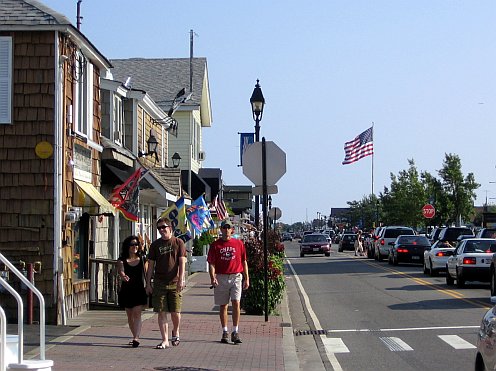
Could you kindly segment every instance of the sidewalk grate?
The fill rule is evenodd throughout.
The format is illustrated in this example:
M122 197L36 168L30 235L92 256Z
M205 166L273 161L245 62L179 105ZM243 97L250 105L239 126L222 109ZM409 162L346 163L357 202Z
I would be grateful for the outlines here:
M295 336L310 335L325 335L327 334L327 330L323 330L321 329L319 330L295 330L294 333Z

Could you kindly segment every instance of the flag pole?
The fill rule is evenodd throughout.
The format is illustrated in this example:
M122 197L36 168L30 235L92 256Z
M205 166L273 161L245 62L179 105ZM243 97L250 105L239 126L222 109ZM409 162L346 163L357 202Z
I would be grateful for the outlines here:
M371 175L371 183L372 195L374 195L374 150L372 153L372 158ZM372 122L372 135L374 135L374 122Z

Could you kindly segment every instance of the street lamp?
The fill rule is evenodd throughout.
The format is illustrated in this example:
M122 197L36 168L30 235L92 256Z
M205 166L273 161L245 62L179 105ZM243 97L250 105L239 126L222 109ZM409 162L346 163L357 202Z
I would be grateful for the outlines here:
M147 142L148 151L144 152L140 150L138 153L138 157L142 157L150 155L154 155L157 161L158 161L157 147L158 147L158 141L155 136L153 130L150 130L150 134L148 139Z
M258 79L253 92L250 101L252 110L253 118L255 122L255 141L258 142L260 141L259 134L260 136L260 126L259 124L262 118L265 101ZM259 195L255 195L255 225L258 231L259 227L259 209L260 199Z
M175 152L172 157L173 168L178 168L180 163L181 158L179 154L176 152ZM166 165L164 165L167 167L170 167Z

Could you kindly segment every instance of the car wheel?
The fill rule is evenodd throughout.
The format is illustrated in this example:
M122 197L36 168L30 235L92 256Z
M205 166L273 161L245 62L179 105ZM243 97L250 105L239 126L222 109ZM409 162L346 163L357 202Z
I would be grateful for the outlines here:
M338 252L343 252L343 250L340 246L340 248L338 248Z
M491 270L490 290L491 296L496 296L496 272L494 268L494 266Z
M446 274L446 283L448 286L452 286L454 284L454 280L450 275L447 269Z
M438 275L438 271L433 268L432 264L432 260L430 258L429 260L429 264L430 270L429 268L429 273L431 277L436 277Z
M456 270L456 283L458 288L462 288L465 284L465 280L463 279L461 275L458 271L458 267Z
M427 266L425 261L424 259L423 268L423 273L427 275L429 272L427 268Z
M393 254L393 265L396 266L398 265L398 258L397 257L395 258Z
M300 252L300 257L304 257L304 253L302 252Z
M380 251L378 251L377 255L377 259L378 261L382 261L383 258L382 257L380 253Z
M327 257L330 257L330 251L329 253L325 253L326 258Z

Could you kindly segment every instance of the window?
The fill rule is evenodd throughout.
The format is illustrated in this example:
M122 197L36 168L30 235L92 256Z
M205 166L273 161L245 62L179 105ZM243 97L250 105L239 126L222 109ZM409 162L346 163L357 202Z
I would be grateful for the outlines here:
M87 61L86 57L78 51L76 54L75 67L73 72L73 76L75 85L74 90L74 127L76 132L81 135L91 139L92 135L93 119L93 65Z
M0 124L8 124L12 123L12 37L0 37Z
M114 134L114 141L119 144L122 144L123 130L123 110L122 99L118 96L114 94L113 103L113 113L112 117Z

